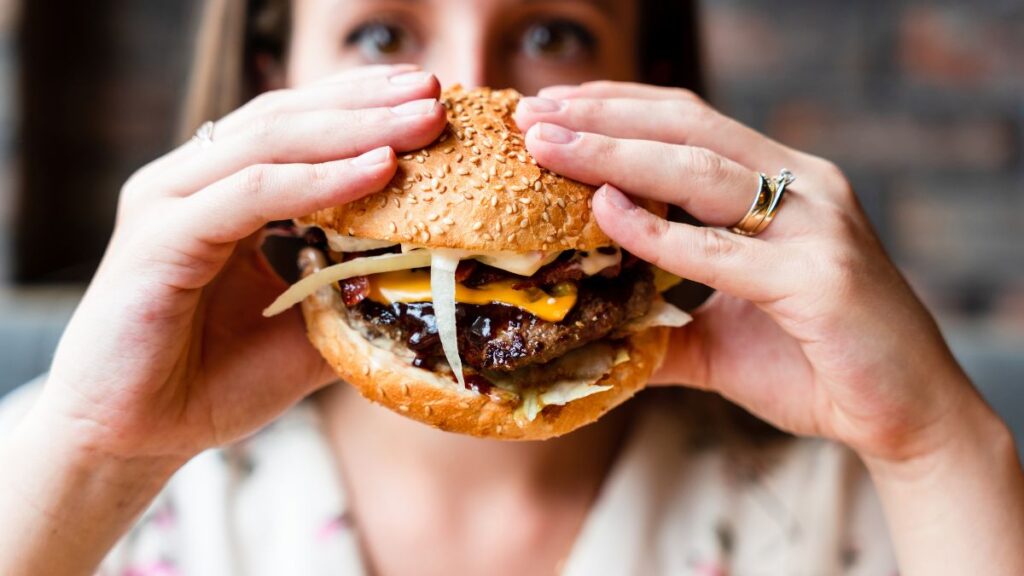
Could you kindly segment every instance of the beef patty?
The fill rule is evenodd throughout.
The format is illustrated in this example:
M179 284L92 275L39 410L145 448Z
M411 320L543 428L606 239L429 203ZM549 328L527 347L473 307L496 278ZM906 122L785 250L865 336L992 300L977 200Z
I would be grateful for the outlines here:
M510 372L529 365L545 363L583 345L606 337L618 327L647 313L656 294L650 267L640 262L626 267L614 278L599 276L588 277L578 281L578 297L575 305L561 322L545 321L516 307L502 304L472 305L456 304L459 352L464 364L478 370ZM388 305L364 299L348 309L349 323L362 327L371 334L406 343L417 355L415 365L429 368L444 357L432 305L428 303L395 303Z

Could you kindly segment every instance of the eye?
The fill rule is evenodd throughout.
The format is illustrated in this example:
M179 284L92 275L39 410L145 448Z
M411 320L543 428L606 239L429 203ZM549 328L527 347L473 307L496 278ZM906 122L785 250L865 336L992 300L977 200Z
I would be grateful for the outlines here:
M410 51L413 47L413 39L411 34L404 28L396 24L384 22L370 22L360 26L350 33L345 40L345 45L356 48L362 52L363 56L370 60L377 60L395 56Z
M594 51L596 43L595 36L583 26L577 23L567 20L552 20L531 25L525 31L522 40L524 52L530 56L562 60L577 58L591 55Z

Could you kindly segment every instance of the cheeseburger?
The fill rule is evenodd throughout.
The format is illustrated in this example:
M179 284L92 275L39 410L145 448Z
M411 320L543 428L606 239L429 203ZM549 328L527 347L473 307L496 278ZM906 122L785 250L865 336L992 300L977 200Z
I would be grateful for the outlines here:
M445 430L501 439L543 439L563 434L591 422L635 394L661 362L667 346L668 327L683 325L690 317L661 299L660 292L670 287L671 277L618 248L599 228L590 209L594 188L542 169L524 148L523 138L512 118L520 95L510 90L464 90L456 86L443 93L449 124L440 138L428 147L401 157L396 175L383 191L346 205L317 212L297 222L312 244L299 257L304 276L265 311L268 317L301 302L310 339L341 378L355 386L364 396L404 415Z

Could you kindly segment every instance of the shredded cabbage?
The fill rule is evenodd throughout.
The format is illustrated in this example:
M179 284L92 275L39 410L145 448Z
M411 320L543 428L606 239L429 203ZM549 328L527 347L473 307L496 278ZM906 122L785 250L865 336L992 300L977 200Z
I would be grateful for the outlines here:
M431 262L431 286L433 306L439 337L448 363L459 383L460 387L465 388L465 383L461 360L458 350L455 291L456 287L455 273L461 258L461 252L437 249L433 251Z
M348 278L365 275L424 267L431 265L431 254L427 251L416 251L403 254L387 254L378 256L359 258L324 268L304 278L290 287L262 312L265 317L272 317L285 311L323 287Z

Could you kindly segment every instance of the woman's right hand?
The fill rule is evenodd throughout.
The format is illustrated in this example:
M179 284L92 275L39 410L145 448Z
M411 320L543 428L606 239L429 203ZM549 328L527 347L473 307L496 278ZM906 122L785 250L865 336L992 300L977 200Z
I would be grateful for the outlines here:
M158 458L184 461L206 448L235 440L259 428L332 378L330 370L307 341L298 310L268 320L260 312L286 286L265 261L259 249L261 228L269 221L296 218L385 188L396 168L395 152L423 147L438 137L445 124L444 107L437 104L440 88L436 78L411 66L381 66L355 69L307 87L265 93L217 123L210 147L193 141L138 171L122 190L114 234L99 269L59 345L46 386L33 412L44 412L48 426L61 426L90 450L123 459Z

